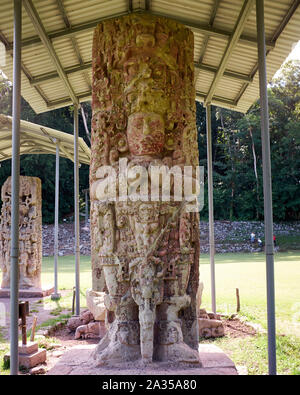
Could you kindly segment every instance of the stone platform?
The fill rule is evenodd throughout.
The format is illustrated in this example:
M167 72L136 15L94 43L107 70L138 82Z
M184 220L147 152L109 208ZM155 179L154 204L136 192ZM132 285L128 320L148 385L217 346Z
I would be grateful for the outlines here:
M238 375L237 369L231 359L219 348L212 344L207 344L199 345L200 358L202 366L200 367L169 366L162 363L155 362L146 367L139 366L139 363L128 363L126 367L119 366L109 367L98 367L91 354L96 345L92 345L79 345L74 347L61 356L58 362L48 371L47 375L124 375L128 376L139 375L191 375L195 376L202 375Z
M46 349L42 349L38 348L38 344L35 342L29 342L25 345L24 345L20 343L18 348L19 354L19 366L22 366L28 369L32 368L45 362L46 360ZM9 361L10 359L10 354L6 354L4 357L4 361Z
M46 286L42 288L19 289L19 297L22 298L36 298L45 297L51 295L54 291L54 287L52 286ZM0 298L9 298L10 296L10 289L8 288L0 288Z

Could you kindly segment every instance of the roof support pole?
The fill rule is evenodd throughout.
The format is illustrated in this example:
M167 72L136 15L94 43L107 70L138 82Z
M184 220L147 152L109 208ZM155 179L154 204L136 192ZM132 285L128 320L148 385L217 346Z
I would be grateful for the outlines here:
M55 184L55 215L54 238L54 292L51 296L51 300L56 300L60 299L60 295L58 292L58 233L59 211L59 146L57 142L56 144L56 161Z
M85 189L85 217L85 226L88 226L89 212L89 207L88 196L89 190L87 189Z
M80 314L80 248L79 241L80 243L79 235L80 227L79 220L79 177L78 138L78 131L79 127L78 118L78 105L74 103L74 205L75 227L75 278L76 298L75 296L76 303L75 314L79 316Z
M216 314L216 302L215 279L215 252L214 229L214 219L213 196L213 181L212 158L212 139L211 116L211 106L210 104L206 106L206 120L207 142L207 158L208 180L208 198L209 220L209 235L210 257L211 281L211 291L212 311Z
M272 196L271 170L270 147L269 122L268 95L267 88L266 56L265 39L264 14L264 0L256 0L257 29L258 43L258 57L260 92L261 120L262 157L263 163L264 208L265 235L266 270L267 284L267 305L268 327L268 347L269 369L269 375L276 375L276 341L275 318L275 302L274 269L273 223Z
M10 375L17 375L19 370L18 351L18 331L19 307L18 309L19 297L19 192L20 170L20 124L21 102L21 46L22 24L22 0L14 0L14 36L13 59L13 87L12 110L13 115L12 128L12 160L11 183L12 187L11 228L11 261L10 284Z

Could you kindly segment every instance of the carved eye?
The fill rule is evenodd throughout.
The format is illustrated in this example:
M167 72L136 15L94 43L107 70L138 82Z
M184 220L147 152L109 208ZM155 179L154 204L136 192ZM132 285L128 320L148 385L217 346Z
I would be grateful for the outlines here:
M129 93L127 96L127 100L130 104L131 103L137 100L137 94L135 93Z
M162 73L163 72L159 69L153 71L152 75L154 79L159 79L161 77Z
M159 129L160 129L161 125L160 126L160 122L156 121L151 121L149 125L152 130Z
M136 128L140 128L139 129L143 127L143 120L141 117L140 119L136 119L133 124Z
M137 72L137 67L134 63L133 65L129 65L127 69L128 76L129 75L131 76Z

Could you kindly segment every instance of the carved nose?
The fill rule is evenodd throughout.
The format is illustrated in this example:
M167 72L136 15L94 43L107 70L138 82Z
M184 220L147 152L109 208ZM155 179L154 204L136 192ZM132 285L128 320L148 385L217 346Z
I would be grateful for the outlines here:
M148 135L150 134L150 130L148 122L144 120L143 129L143 133L144 135Z

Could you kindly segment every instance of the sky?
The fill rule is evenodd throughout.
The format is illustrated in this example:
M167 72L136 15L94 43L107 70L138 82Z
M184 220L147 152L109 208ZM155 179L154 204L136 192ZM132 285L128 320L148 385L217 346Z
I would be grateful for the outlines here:
M300 41L297 41L299 42L295 44L293 49L289 56L288 56L287 60L297 59L300 60Z
M287 62L287 61L294 60L300 60L300 41L299 41L293 45L293 48L291 52L283 64ZM274 76L274 78L278 78L280 75L280 69L279 69Z

